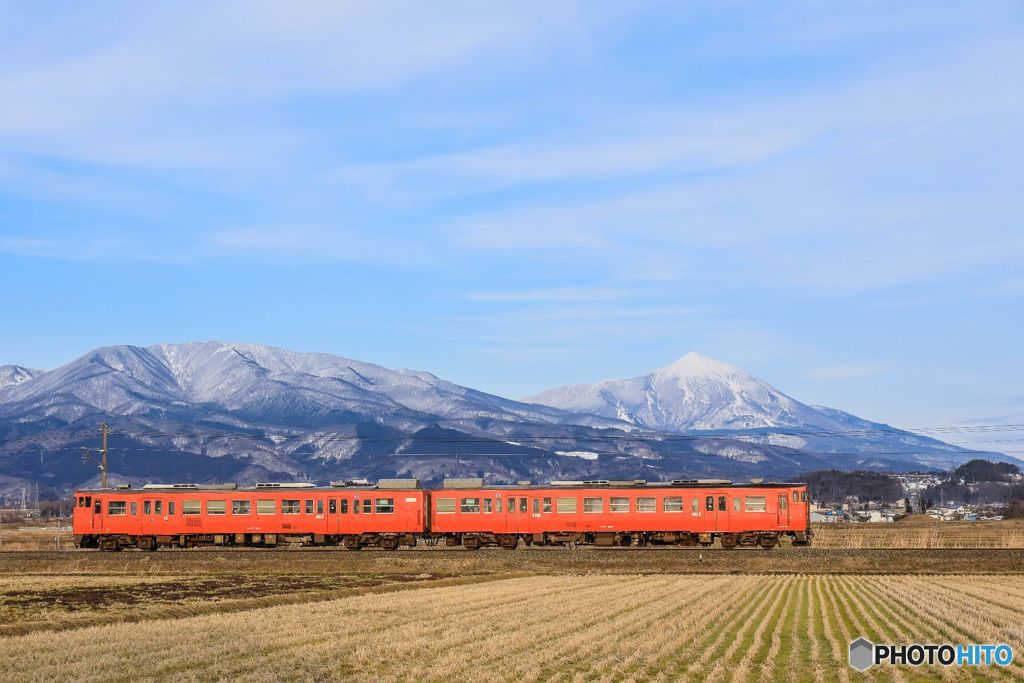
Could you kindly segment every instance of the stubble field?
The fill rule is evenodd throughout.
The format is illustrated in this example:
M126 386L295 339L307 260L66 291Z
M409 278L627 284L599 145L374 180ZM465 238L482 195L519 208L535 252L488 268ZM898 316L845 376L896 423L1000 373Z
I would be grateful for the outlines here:
M882 668L859 674L846 665L848 641L862 635L878 642L1005 642L1024 652L1024 550L845 550L811 549L714 551L626 549L359 552L323 551L0 552L0 680L253 679L257 680L355 678L366 680L681 680L788 681L1024 679L1024 668L962 670Z

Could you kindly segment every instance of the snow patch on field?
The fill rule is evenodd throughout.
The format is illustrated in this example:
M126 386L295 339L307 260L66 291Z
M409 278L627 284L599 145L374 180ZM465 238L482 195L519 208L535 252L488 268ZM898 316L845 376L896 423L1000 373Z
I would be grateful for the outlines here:
M556 451L556 454L562 456L579 458L587 460L597 460L600 454L587 451Z

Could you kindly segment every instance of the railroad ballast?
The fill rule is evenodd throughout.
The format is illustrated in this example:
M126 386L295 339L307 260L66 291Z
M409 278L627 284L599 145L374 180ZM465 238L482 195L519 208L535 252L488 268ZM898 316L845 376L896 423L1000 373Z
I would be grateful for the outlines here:
M734 483L722 480L680 480L665 482L595 480L488 486L480 479L446 480L441 488L422 488L416 480L389 479L370 486L365 480L333 483L329 488L300 482L259 484L244 488L233 485L170 484L76 492L73 521L74 541L79 547L118 550L131 547L153 551L159 547L324 545L356 550L370 546L390 550L423 542L477 549L484 546L591 544L601 546L658 545L709 546L717 542L721 547L758 546L771 549L787 536L795 546L811 544L807 485L799 483Z

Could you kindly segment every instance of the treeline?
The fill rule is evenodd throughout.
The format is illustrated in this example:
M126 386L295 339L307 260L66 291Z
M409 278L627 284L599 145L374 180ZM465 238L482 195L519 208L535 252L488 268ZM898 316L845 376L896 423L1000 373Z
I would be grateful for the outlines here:
M809 494L813 500L826 505L832 505L844 502L847 498L856 497L860 502L877 501L895 502L904 498L903 488L898 480L892 476L875 472L860 471L848 472L837 470L818 470L802 474L799 480L807 483Z
M1020 473L1019 468L1015 465L1008 463L987 461L982 459L973 459L956 468L951 475L953 479L962 480L966 483L991 482L1007 482L1011 480L1012 476Z

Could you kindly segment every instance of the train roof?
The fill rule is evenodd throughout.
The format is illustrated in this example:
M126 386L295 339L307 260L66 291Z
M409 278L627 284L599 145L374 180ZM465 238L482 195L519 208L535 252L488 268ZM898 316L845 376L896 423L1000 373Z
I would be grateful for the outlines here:
M658 481L636 480L563 480L539 484L523 481L512 484L485 484L483 479L446 479L440 487L420 487L418 479L383 479L374 484L364 480L353 480L342 482L331 482L331 486L321 486L308 482L272 482L260 483L250 486L240 486L234 483L212 484L186 483L146 484L140 488L131 488L129 484L105 489L78 489L83 493L134 493L178 491L183 492L244 492L287 491L299 494L312 491L318 492L348 490L384 490L393 491L429 489L434 490L470 490L474 489L503 490L600 489L704 488L784 488L806 485L800 482L767 482L756 480L745 482L737 482L721 479L705 479Z

